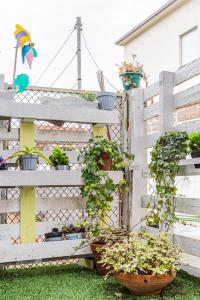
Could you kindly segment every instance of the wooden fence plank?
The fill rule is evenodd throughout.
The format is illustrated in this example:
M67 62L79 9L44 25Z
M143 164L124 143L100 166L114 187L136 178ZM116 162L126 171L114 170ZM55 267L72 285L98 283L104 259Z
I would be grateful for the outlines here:
M58 120L68 122L81 123L94 124L92 123L109 124L119 124L118 113L119 112L115 111L102 110L84 107L85 108L76 107L70 104L70 106L66 100L66 105L47 105L35 104L17 103L13 101L9 106L8 102L1 98L0 99L0 104L1 108L0 113L0 117L20 118L38 120L47 120L45 121Z
M156 82L152 84L151 85L144 89L144 102L149 99L157 95L158 95L159 91L159 82Z
M175 73L175 79L174 84L175 86L184 82L200 74L200 58L197 59L192 61L192 62L185 65L179 68Z
M35 140L38 142L58 142L63 143L61 142L87 143L92 136L90 132L86 131L74 131L54 130L36 130L35 133ZM14 128L13 127L9 133L7 129L1 128L0 127L0 140L5 141L14 141L19 140L19 129Z
M24 171L18 170L20 171L6 171L0 172L0 186L6 187L23 186L79 186L83 185L83 181L81 177L81 171ZM109 171L108 174L113 179L114 183L118 183L123 177L123 173L120 171Z
M69 257L73 255L73 257L79 257L92 254L89 246L82 247L75 252L75 248L79 246L82 240L71 240L69 241L45 242L40 243L26 244L21 245L5 246L1 245L0 250L0 263L18 262L23 261L31 261L44 259L51 258L56 258Z

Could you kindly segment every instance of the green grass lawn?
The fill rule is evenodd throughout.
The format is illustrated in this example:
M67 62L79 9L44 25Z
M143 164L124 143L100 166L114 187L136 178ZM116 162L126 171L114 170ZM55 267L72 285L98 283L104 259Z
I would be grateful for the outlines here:
M117 299L138 299L142 300L147 299L151 300L155 299L198 300L200 299L200 278L195 278L181 271L179 272L175 281L163 291L161 297L137 297L129 295L126 289L122 287L112 278L105 280L101 277L97 275L95 271L88 270L75 265L66 265L64 266L55 266L41 267L26 269L10 270L2 272L0 276L0 300L36 300L44 300L48 299L57 300L63 299L68 300L104 300L108 299L112 300ZM114 295L119 292L118 296ZM123 298L119 298L120 294Z

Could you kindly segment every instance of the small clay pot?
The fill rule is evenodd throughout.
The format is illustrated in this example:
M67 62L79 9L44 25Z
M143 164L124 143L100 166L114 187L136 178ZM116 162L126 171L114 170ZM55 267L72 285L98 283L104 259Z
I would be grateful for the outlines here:
M91 247L91 251L93 252L93 256L95 264L97 271L98 274L102 276L108 275L107 274L110 270L111 272L111 268L107 268L107 266L103 264L102 264L99 262L102 258L102 254L103 248L106 246L103 244L97 244L93 243L89 246ZM100 251L100 252L98 251L99 249Z
M117 273L114 275L117 281L125 287L129 289L130 293L133 295L138 295L142 296L149 295L159 295L161 292L161 290L174 280L176 276L176 272L173 272L173 273L161 275L160 274L156 275L137 275L121 273Z
M108 171L112 170L112 161L107 153L103 153L100 155L100 159L103 160L104 164L103 162L103 165L99 163L98 164L99 169L104 171Z

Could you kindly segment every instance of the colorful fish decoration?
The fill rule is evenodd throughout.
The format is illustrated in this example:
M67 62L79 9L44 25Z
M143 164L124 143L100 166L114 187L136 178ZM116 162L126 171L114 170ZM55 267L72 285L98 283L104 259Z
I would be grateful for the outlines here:
M17 90L17 93L23 93L21 92L25 91L26 88L29 84L29 78L27 74L23 74L23 73L19 75L15 78L14 85L15 90Z
M31 67L33 60L34 57L37 57L37 52L35 48L33 47L33 43L32 43L30 34L28 31L18 24L16 26L16 30L14 33L15 37L17 41L17 46L15 47L21 47L22 53L22 63L25 64L25 58L27 62L30 68L32 68Z

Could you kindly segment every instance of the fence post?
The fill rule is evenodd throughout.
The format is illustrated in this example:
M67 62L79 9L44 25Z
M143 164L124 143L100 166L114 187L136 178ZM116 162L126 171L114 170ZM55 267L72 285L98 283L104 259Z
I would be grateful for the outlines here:
M144 141L145 128L144 117L144 89L135 89L132 93L129 103L130 110L129 117L130 115L129 121L130 125L131 153L135 154L135 159L133 164L132 179L132 190L131 225L136 230L141 230L141 219L144 215L144 210L142 207L142 198L147 192L147 182L143 175L143 171L146 164L146 151Z
M173 125L174 121L173 117L174 107L174 99L173 95L174 79L174 73L165 71L164 71L159 74L159 106L160 126L160 135L168 131L172 131L174 126ZM170 231L171 234L173 234L173 227ZM172 199L173 205L174 207L174 199Z

